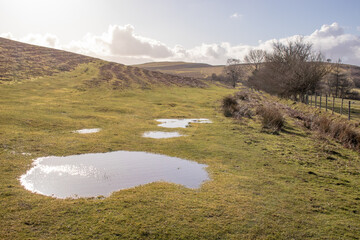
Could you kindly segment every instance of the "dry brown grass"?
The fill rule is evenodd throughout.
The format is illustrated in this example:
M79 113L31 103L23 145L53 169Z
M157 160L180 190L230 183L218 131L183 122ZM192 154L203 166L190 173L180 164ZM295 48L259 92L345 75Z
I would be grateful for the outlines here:
M282 104L285 111L289 117L296 119L302 122L303 126L312 131L315 131L319 133L321 137L330 137L334 139L340 143L347 148L354 149L352 150L360 151L360 131L358 127L351 121L331 115L330 113L326 113L314 112L311 107L305 107L302 111L298 109L294 109L286 105Z
M353 122L343 119L337 118L329 113L314 112L312 108L306 107L301 110L287 104L281 103L275 99L268 97L260 97L261 93L248 90L243 90L231 96L228 96L223 99L222 105L222 109L225 116L240 119L243 117L251 118L256 115L260 117L263 129L270 130L273 132L278 132L283 129L285 122L285 115L295 120L295 122L312 131L319 133L321 138L329 137L337 141L347 148L353 149L360 152L360 130Z
M2 38L0 38L0 83L17 81L21 81L35 77L47 76L56 73L66 71L70 71L80 64L92 62L96 61L96 59L82 55L49 48L36 46Z
M285 120L279 109L274 105L266 105L262 106L258 106L256 113L262 117L262 124L263 128L272 130L272 131L276 132L280 131L283 127L285 123Z
M224 98L222 104L222 108L223 112L226 117L232 117L236 119L240 119L243 117L251 118L256 115L260 116L261 118L263 128L271 130L273 132L277 132L281 130L285 124L285 120L280 110L277 105L269 102L265 102L261 100L258 94L249 90L243 90L236 93L232 96L228 96Z

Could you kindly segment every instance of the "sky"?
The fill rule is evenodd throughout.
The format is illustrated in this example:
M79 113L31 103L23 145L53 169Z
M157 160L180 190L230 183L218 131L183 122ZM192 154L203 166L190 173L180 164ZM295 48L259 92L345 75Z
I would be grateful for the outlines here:
M212 64L225 64L228 58L242 59L252 49L261 49L269 51L274 41L287 42L295 39L300 35L308 42L313 44L313 49L322 52L325 58L329 58L335 61L340 58L345 63L360 65L360 0L216 0L60 0L0 0L0 36L15 40L79 53L125 64L134 64L155 61L175 61L202 62Z

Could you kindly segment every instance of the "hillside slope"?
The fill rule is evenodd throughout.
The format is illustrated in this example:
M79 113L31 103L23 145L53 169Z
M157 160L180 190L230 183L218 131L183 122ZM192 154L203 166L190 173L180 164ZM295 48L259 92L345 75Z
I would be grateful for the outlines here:
M7 39L3 38L0 38L0 83L14 81L22 81L30 78L51 75L58 72L73 70L77 65L84 63L94 62L96 59L89 57L64 51L44 47L36 46Z
M111 62L101 62L99 69L99 74L91 79L86 81L85 84L90 87L95 87L105 85L113 89L136 88L150 88L154 85L179 86L204 87L208 86L204 82L196 78L191 77L187 77L170 74L163 73L158 71L150 71L146 69L142 69L137 67L133 67Z
M36 77L50 76L54 74L74 70L79 64L92 64L91 67L96 67L98 74L83 82L86 86L91 87L106 86L112 89L121 89L131 87L149 88L152 85L172 85L181 86L204 87L207 85L199 80L194 78L188 77L170 75L155 71L151 71L116 63L104 61L99 59L60 50L32 45L2 38L0 38L0 83L22 82L22 81Z

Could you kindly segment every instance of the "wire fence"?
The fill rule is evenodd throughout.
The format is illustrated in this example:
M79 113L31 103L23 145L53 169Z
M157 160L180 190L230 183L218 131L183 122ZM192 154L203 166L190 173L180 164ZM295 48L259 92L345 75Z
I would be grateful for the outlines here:
M306 95L305 103L316 108L325 109L325 111L330 111L333 113L331 114L337 113L341 115L347 116L348 120L352 119L353 120L360 118L360 107L359 101L355 100L351 100L342 98L337 98L333 96L324 95L326 96L318 95Z

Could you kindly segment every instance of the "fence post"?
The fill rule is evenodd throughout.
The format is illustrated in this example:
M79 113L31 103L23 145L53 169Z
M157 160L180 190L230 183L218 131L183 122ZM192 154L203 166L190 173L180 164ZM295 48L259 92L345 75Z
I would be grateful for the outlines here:
M334 109L335 97L333 96L332 110L332 114L334 114Z
M322 95L320 93L320 100L319 107L321 110L322 104Z
M315 109L317 106L317 94L315 92Z
M310 106L312 106L312 94L310 97Z
M343 102L344 100L342 96L341 106L340 111L340 115L342 115L343 106Z
M348 120L350 120L350 117L351 113L350 115L351 105L351 101L349 101L348 105L349 103L348 116Z
M328 98L327 93L325 97L326 97L326 102L325 106L326 108L326 112L328 109L327 110L328 106Z

